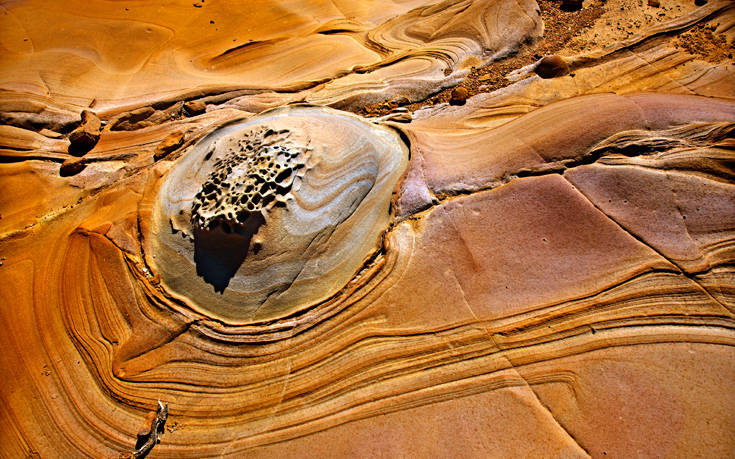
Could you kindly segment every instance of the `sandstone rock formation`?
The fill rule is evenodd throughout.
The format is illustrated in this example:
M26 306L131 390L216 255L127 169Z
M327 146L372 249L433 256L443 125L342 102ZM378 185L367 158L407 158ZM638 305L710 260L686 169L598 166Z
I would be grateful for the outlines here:
M406 166L409 151L396 132L335 110L319 107L293 106L268 111L248 119L232 121L211 132L181 158L157 188L156 196L151 198L151 238L144 245L151 268L160 275L167 292L180 296L192 307L205 311L211 317L233 323L248 323L274 320L325 300L341 289L378 250L382 234L390 223L390 206L392 194Z
M735 60L735 4L727 1L526 0L169 2L28 0L0 6L0 380L0 457L435 457L728 457L735 448L735 259Z

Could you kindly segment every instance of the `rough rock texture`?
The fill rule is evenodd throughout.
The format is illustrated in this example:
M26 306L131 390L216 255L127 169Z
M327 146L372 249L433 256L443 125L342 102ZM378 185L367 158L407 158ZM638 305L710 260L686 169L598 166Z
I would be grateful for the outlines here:
M491 0L167 2L29 0L0 6L0 436L1 457L508 457L730 457L735 449L735 171L735 6L731 1L688 2ZM79 159L70 152L86 109L99 116L99 140ZM543 56L557 56L549 79L538 74Z
M253 214L259 213L264 218L278 202L285 203L297 176L302 176L306 161L307 145L294 145L290 140L291 134L289 130L276 131L265 127L261 127L236 136L236 144L223 147L228 150L213 163L211 172L202 185L201 189L195 196L191 208L193 224L198 229L213 229L220 225L227 233L246 223L248 218ZM210 150L213 154L217 146L213 145Z
M157 146L154 152L153 156L156 161L163 158L180 147L184 141L185 137L185 133L181 131L175 131L170 134L163 139Z
M211 132L180 159L151 198L152 204L151 236L146 242L148 260L169 292L179 295L196 309L206 311L208 316L232 323L273 320L306 308L314 303L324 301L349 282L379 247L383 233L390 224L392 194L407 165L408 150L396 132L342 112L321 107L292 105L243 120L235 120Z
M70 145L69 146L69 153L76 156L83 155L93 148L99 140L100 136L101 121L97 116L88 110L84 110L81 115L81 123L69 136Z

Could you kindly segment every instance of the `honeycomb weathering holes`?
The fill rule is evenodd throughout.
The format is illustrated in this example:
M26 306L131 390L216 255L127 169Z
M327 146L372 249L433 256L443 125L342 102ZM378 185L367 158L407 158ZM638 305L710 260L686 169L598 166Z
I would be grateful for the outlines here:
M266 217L268 211L275 205L284 205L296 177L303 174L305 154L308 148L289 142L290 130L275 131L264 126L243 134L241 139L237 140L234 149L216 161L210 174L195 197L192 207L192 225L204 230L212 230L219 226L227 233L243 228L254 213Z
M153 209L149 260L153 269L161 275L162 284L171 295L183 300L194 309L208 316L232 323L249 323L277 318L327 299L353 278L364 262L378 247L380 235L390 222L390 202L393 190L407 164L407 147L393 130L367 122L358 116L322 107L293 106L278 109L247 119L234 121L213 131L186 153L163 179Z

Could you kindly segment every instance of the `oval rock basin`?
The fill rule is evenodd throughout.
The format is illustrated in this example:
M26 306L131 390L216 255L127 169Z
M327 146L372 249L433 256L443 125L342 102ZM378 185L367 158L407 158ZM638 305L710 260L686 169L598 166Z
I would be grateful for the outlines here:
M243 324L277 319L324 300L335 294L354 276L377 249L383 232L389 224L393 192L407 165L408 149L397 133L349 114L321 107L291 106L266 112L256 117L235 120L211 132L184 155L165 177L155 200L149 260L167 290L202 314L225 322Z

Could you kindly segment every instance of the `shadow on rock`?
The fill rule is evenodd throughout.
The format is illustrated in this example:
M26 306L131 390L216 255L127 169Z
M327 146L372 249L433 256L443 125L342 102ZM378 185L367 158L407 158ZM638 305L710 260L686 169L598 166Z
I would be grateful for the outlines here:
M231 227L226 223L218 224L213 229L194 228L194 260L196 264L197 274L214 287L215 292L223 293L232 278L245 260L247 256L252 238L266 221L261 214L257 213L249 216L244 224Z

